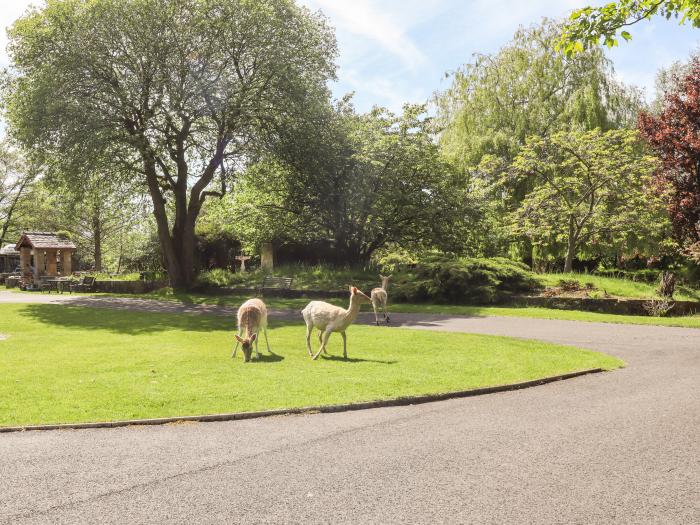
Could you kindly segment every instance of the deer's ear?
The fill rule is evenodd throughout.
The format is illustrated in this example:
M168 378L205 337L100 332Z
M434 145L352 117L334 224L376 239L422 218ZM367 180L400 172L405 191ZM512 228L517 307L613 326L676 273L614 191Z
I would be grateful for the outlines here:
M385 278L389 279L393 277L393 274L390 275Z
M380 279L384 279L386 277L384 275L380 274L379 273Z
M257 339L257 334L253 334L250 338L250 342L252 343L253 342Z
M350 291L352 295L355 295L357 293L358 289L356 287L352 286L351 288L350 286Z
M243 342L243 340L240 336L236 334L235 337L238 342L241 343Z

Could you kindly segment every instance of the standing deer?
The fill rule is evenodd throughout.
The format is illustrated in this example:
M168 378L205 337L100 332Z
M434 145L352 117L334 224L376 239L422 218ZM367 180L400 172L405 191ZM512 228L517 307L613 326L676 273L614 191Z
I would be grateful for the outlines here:
M371 300L375 316L375 321L377 326L379 325L378 312L379 305L383 308L384 319L387 325L390 321L387 309L388 294L387 292L389 281L392 275L384 276L380 274L381 282L381 287L375 288L371 290Z
M267 335L267 310L263 301L256 298L248 300L241 305L237 311L238 333L235 337L237 342L231 357L235 358L239 344L241 344L244 356L244 362L249 362L251 358L252 346L255 342L255 350L256 356L259 360L260 356L258 349L258 334L261 329L264 331L268 353L271 352Z
M312 301L301 311L306 323L307 329L306 339L308 352L313 360L317 359L321 352L326 352L328 340L332 332L340 332L343 339L343 357L347 359L346 329L356 318L359 312L361 304L371 302L370 298L355 287L350 286L350 303L347 310L321 301ZM317 353L313 355L310 339L314 327L320 330L319 337L320 347Z

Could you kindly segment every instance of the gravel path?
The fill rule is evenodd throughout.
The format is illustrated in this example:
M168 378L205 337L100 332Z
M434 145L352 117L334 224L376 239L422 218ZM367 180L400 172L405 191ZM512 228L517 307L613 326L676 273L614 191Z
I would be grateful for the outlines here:
M410 328L496 334L567 343L616 355L627 362L627 368L520 391L420 405L346 413L293 416L235 422L54 432L31 432L0 435L0 523L551 523L700 523L700 330L500 317L454 317L396 314L391 319ZM90 298L80 297L68 302L97 306ZM131 305L136 308L156 308L154 304ZM230 311L203 311L228 315Z

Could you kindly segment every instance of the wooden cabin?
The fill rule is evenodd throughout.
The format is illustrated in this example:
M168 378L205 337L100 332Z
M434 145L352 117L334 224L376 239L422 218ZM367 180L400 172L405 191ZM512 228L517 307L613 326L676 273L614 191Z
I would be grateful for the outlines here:
M70 276L72 272L72 255L76 250L76 245L69 239L54 232L23 232L14 249L19 250L20 266L23 276L33 278L34 282L38 282L43 278L47 277Z

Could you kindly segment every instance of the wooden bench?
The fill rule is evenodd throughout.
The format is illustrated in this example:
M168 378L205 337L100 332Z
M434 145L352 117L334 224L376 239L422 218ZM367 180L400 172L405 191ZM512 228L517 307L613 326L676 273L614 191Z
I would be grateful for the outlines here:
M77 283L71 283L69 287L69 292L71 293L75 291L78 292L90 292L94 291L94 289L96 278L94 277L84 277Z
M276 289L283 290L290 290L293 281L293 277L277 277L266 275L260 285L257 289L257 293L261 295L263 294L264 290Z

